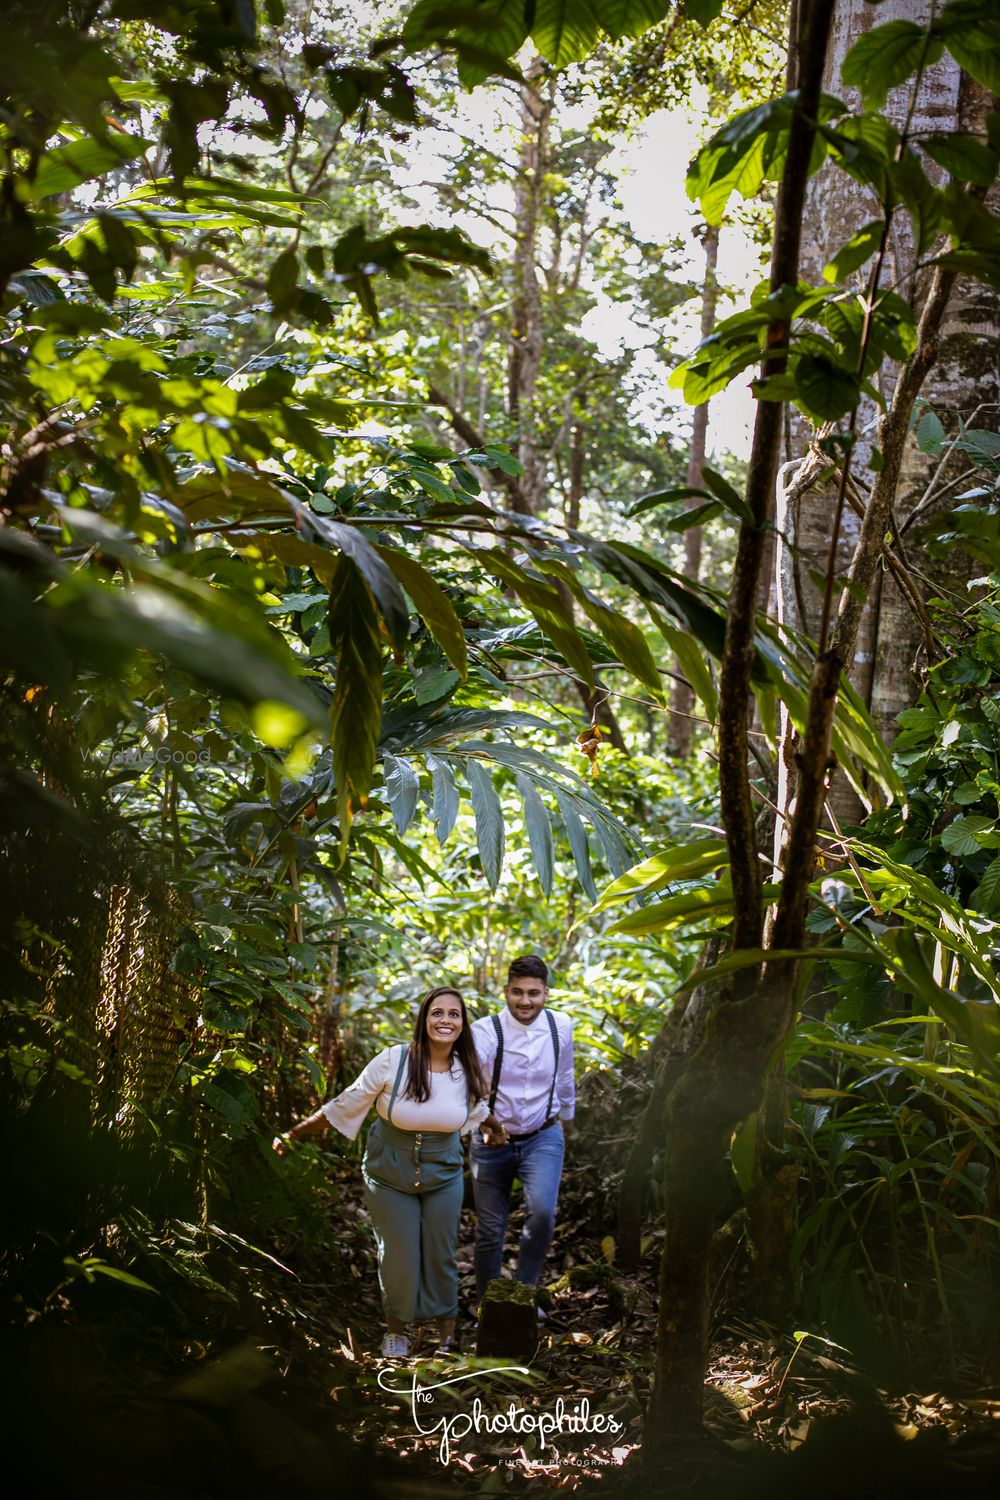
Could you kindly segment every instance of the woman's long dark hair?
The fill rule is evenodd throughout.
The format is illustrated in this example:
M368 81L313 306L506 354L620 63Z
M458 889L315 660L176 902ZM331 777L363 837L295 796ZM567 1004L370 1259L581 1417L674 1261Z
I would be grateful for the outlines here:
M430 1096L430 1052L427 1034L427 1014L432 1003L442 995L453 995L459 1002L462 1018L462 1027L459 1037L452 1047L451 1060L458 1059L464 1073L471 1107L486 1096L488 1091L480 1067L471 1032L465 1003L461 995L454 987L446 985L431 990L421 1003L414 1026L413 1035L408 1048L407 1076L404 1094L418 1102L426 1101Z

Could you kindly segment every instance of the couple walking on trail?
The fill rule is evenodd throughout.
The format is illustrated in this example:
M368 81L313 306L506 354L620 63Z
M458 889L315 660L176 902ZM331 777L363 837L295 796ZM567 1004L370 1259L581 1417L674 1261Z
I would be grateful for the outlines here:
M289 1141L333 1127L353 1140L373 1103L378 1115L368 1135L362 1166L364 1195L376 1238L380 1286L387 1325L381 1352L386 1358L405 1358L410 1352L409 1324L437 1321L440 1354L451 1351L458 1308L457 1242L464 1188L462 1136L471 1132L472 1173L476 1212L475 1267L478 1298L501 1273L513 1182L521 1180L526 1212L515 1279L537 1286L551 1242L565 1147L575 1109L572 1021L546 1007L548 971L543 959L531 954L510 963L503 1010L470 1023L461 994L450 985L434 988L421 1002L410 1042L383 1049L347 1089L274 1141L275 1149L283 1155Z

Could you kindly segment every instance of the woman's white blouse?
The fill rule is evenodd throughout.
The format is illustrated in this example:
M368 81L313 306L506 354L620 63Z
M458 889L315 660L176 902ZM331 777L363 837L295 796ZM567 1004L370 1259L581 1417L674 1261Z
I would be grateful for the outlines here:
M488 1102L484 1099L469 1109L465 1076L460 1064L456 1060L448 1073L429 1073L431 1097L422 1103L403 1097L406 1081L406 1064L393 1107L391 1123L401 1129L412 1130L468 1133L489 1114ZM388 1118L388 1107L400 1059L400 1045L395 1045L380 1052L369 1062L359 1077L343 1092L322 1106L321 1110L331 1125L351 1140L355 1139L372 1103L383 1120Z

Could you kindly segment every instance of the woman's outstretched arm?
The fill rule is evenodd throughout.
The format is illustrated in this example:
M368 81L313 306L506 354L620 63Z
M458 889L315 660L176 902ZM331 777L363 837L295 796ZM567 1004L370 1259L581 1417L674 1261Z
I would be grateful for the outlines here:
M286 1154L289 1144L300 1137L315 1134L320 1134L328 1128L329 1121L321 1109L314 1114L295 1123L284 1133L275 1137L272 1143L273 1149L279 1157Z

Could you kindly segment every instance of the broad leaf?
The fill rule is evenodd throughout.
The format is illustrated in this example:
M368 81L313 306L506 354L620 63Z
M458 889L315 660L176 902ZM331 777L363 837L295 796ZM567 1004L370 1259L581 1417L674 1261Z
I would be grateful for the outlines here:
M997 154L986 144L974 136L959 133L927 136L920 141L921 149L958 181L971 183L983 187L990 187L997 173L998 163Z
M557 789L556 794L557 800L580 881L591 902L596 900L596 888L594 883L588 842L585 827L571 799Z
M959 856L969 856L979 853L983 846L982 836L993 832L997 821L991 818L977 815L968 815L958 819L943 830L940 842L949 853Z
M104 175L141 155L151 147L153 142L128 134L115 132L100 140L84 137L53 149L42 157L30 182L30 195L36 199L71 191L83 183Z
M426 763L432 774L433 800L433 817L438 844L443 844L451 834L458 816L459 806L459 794L453 771L450 765L438 757L428 755Z
M469 786L475 819L478 847L481 863L491 890L496 890L503 864L505 841L504 819L500 802L488 772L477 761L471 760L466 763L465 772Z
M331 648L337 660L334 694L330 709L333 767L341 826L341 847L344 851L354 803L364 806L373 779L382 705L382 655L377 614L371 592L352 559L342 553L332 581L328 616Z
M533 859L541 884L546 896L551 894L554 865L554 849L551 825L547 808L532 781L521 773L517 773L516 782L523 800L525 824Z
M405 834L414 816L419 792L419 779L410 761L404 758L386 754L383 758L383 763L386 789L397 833Z
M604 892L590 914L595 915L611 906L650 895L667 885L700 878L728 865L728 850L724 840L710 837L683 844L655 853L614 881Z
M865 106L880 110L884 107L888 92L906 80L918 67L931 65L941 57L941 43L930 38L926 29L912 21L899 19L876 27L858 38L844 60L841 76L845 85L860 88Z
M467 649L463 628L445 592L429 572L407 554L392 548L378 547L377 551L389 566L412 600L433 637L464 681L468 671Z
M308 524L354 562L377 602L386 624L390 639L397 650L402 652L408 636L409 614L405 598L393 573L374 546L355 528L303 510L302 515L308 515Z

